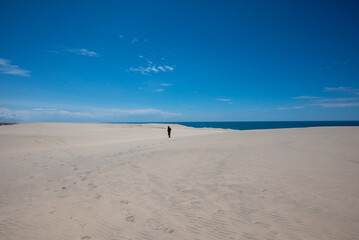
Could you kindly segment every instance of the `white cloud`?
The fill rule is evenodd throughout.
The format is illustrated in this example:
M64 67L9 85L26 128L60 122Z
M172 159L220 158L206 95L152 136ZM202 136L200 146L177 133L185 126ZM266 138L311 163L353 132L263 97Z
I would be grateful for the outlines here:
M161 66L159 66L158 69L164 72L167 71Z
M174 69L174 68L166 65L165 67L164 65L164 68L170 71L173 71Z
M359 98L330 98L326 99L321 99L317 101L320 102L331 102L329 101L338 102L353 101L359 101Z
M340 93L343 93L348 95L352 95L353 97L332 98L328 98L309 96L302 96L292 97L292 99L299 99L310 100L305 106L287 107L279 107L276 109L281 110L285 110L303 108L306 106L311 107L336 108L352 107L356 107L359 106L359 97L357 97L353 96L353 95L359 95L359 89L352 87L338 86L340 87L327 87L323 88L323 91L336 93L337 96L339 92Z
M152 91L159 92L163 92L165 90L163 89L156 89Z
M174 113L164 112L160 110L156 109L139 109L127 110L115 109L110 110L112 111L117 112L125 114L134 115L139 115L156 114L168 116L180 116L183 114Z
M89 56L93 57L98 56L98 53L97 53L93 51L89 51L86 49L66 49L66 51L77 54L78 55Z
M216 99L217 101L226 102L229 104L233 104L232 100L230 99L218 98L220 99Z
M150 66L146 67L132 67L128 70L134 72L139 72L144 75L148 75L150 73L156 73L161 72L158 70L161 70L163 72L167 72L167 71L164 67L160 66ZM174 69L173 67L172 70L168 70L171 71L175 70Z
M324 91L329 92L340 92L352 94L359 95L359 89L356 89L352 87L345 87L342 86L338 87L326 87L325 86Z
M93 121L106 119L107 120L116 119L128 116L133 116L140 115L138 116L149 115L165 117L177 117L182 116L182 114L176 113L167 112L157 109L150 109L152 108L144 109L94 109L90 111L72 111L52 109L35 108L27 110L13 110L5 108L0 108L0 122L12 122L35 121L42 121L47 119L64 120L69 120L73 121L77 119L84 121Z
M351 87L346 87L340 86L342 87L326 87L325 86L324 91L337 91L344 92L342 91L346 92L351 90L353 88Z
M159 70L154 66L152 66L151 69L153 72L159 72Z
M335 67L333 66L341 65L345 65L351 63L353 59L348 59L346 60L339 61L333 62L333 63L319 68L319 70L329 69Z
M19 76L30 77L30 71L22 69L18 66L14 65L12 65L10 60L0 58L0 72L1 72L5 74L14 75Z
M292 99L316 99L320 97L308 96L298 96L296 97L292 97Z
M131 41L132 44L140 41L139 40L139 39L135 37L133 37Z
M172 86L174 84L164 83L159 84L162 86Z
M306 107L304 106L295 106L291 107L278 107L277 110L289 110L298 109L302 109Z
M152 73L152 67L148 67L144 68L145 67L138 67L136 68L132 67L128 70L134 72L139 72L144 75L148 75L151 71Z
M359 107L359 102L356 102L352 103L322 103L312 104L315 106L320 106L326 108L335 108L352 107Z
M34 111L56 111L56 109L51 109L37 108L33 108Z
M311 105L313 106L318 106L326 108L336 108L351 107L355 107L359 106L359 98L355 97L353 98L333 98L321 99L317 101L315 101L317 102Z
M98 110L98 114L108 114L116 116L123 115L121 116L130 115L152 115L171 116L182 116L182 114L177 113L165 112L161 110L157 109L153 109L149 108L150 109L133 109L129 110L119 109L106 109Z
M146 66L148 67L132 67L128 70L134 72L139 72L144 75L148 75L151 73L166 72L170 71L174 71L174 67L169 66L167 65L163 66L159 65L158 66L153 63L153 62L146 58L142 55L139 55L139 59L140 58L146 61L148 65Z
M146 61L148 61L146 62L150 65L149 66L153 64L153 62L141 55L140 54L139 58L144 59Z

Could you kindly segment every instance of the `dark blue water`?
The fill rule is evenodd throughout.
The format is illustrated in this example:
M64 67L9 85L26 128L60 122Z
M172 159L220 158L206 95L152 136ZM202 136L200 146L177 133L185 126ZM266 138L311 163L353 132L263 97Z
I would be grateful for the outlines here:
M359 121L265 121L261 122L252 121L250 122L175 122L178 124L184 125L189 127L204 128L219 128L239 130L269 129L292 128L320 127L337 126L359 126Z

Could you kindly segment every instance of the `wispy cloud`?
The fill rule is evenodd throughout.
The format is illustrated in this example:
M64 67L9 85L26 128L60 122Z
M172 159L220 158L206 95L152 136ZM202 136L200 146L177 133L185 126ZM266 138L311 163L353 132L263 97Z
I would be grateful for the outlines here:
M140 58L146 61L148 65L147 67L132 67L128 70L134 72L138 72L144 75L149 75L150 73L169 72L174 71L174 67L173 67L166 65L163 66L154 64L152 61L140 55L139 58Z
M128 116L142 116L146 115L150 116L175 117L179 117L183 114L161 111L163 110L149 108L145 109L95 109L88 111L73 111L52 109L35 108L27 110L13 110L6 108L0 108L0 121L8 122L11 121L31 121L35 120L48 119L48 118L61 120L68 119L77 119L93 121L96 120L105 119L109 120L113 119L117 119Z
M313 104L311 105L323 107L326 108L340 108L355 107L359 107L359 102L354 102L350 103L319 103Z
M50 53L59 54L61 52L54 50L49 50L48 52Z
M310 96L298 96L296 97L292 97L292 99L316 99L320 97Z
M156 92L163 92L165 90L163 89L156 89L152 91Z
M148 62L149 65L152 65L153 63L153 62L141 55L138 57L141 58Z
M359 98L328 98L324 99L321 99L317 101L320 102L330 102L328 101L337 102L352 101L359 101Z
M107 109L99 110L99 113L116 113L126 115L148 115L155 114L153 115L171 116L182 116L182 114L176 113L165 112L161 110L157 109L153 109L149 108L150 109L133 109L129 110L117 109Z
M220 99L216 99L216 100L225 102L229 102L233 100L230 99L226 99L218 98Z
M302 96L292 97L292 99L299 99L306 100L308 101L301 106L287 107L278 107L277 110L286 110L303 108L308 107L312 107L335 108L342 108L355 107L359 106L359 98L352 95L359 95L359 89L352 87L338 86L340 87L327 87L323 88L323 92L331 92L336 95L343 94L343 93L352 97L328 98L321 97L307 96L308 95Z
M43 108L34 108L31 110L38 111L56 111L56 109L52 108L47 108L49 109Z
M93 57L98 56L98 53L94 52L95 51L90 51L86 49L66 49L66 51L73 53L78 55L87 56Z
M133 37L131 41L132 44L140 41L139 40L137 37Z
M139 38L135 36L132 37L123 35L124 34L119 34L117 35L119 39L124 40L126 42L130 42L128 43L133 44L137 43L142 42L144 43L148 41L148 38Z
M167 65L165 66L164 67L164 68L170 71L173 71L174 69L174 68Z
M292 106L290 107L278 107L277 110L287 110L302 109L306 107L304 106Z
M356 98L330 98L320 99L315 102L316 103L310 104L313 106L318 106L326 108L340 108L355 107L359 106L359 98L355 97Z
M336 66L342 65L346 65L350 63L355 59L357 58L351 58L353 59L349 59L340 61L333 62L332 64L329 64L319 68L319 70L323 70L332 68Z
M5 59L1 58L0 59L0 72L4 74L15 75L17 76L30 77L30 71L22 69L18 66L16 65L12 65L10 60Z
M232 100L230 99L219 98L215 100L218 100L216 101L227 102L229 104L233 104Z
M358 89L351 87L345 87L341 86L339 87L325 87L324 90L326 92L339 92L351 94L359 95L359 89Z
M163 92L172 86L174 84L166 83L159 83L155 81L152 80L148 81L147 81L141 84L143 85L139 87L139 90L142 90L150 92L155 92L159 93Z
M161 66L157 67L158 69L164 72L167 71Z

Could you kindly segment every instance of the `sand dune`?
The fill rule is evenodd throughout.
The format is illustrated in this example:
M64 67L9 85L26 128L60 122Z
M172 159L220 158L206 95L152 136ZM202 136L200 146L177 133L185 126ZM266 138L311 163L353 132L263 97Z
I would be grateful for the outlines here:
M341 127L240 131L216 129L196 129L172 124L173 138L167 139L166 125L155 124L27 123L0 127L0 239L138 239L351 239L359 239L359 127Z

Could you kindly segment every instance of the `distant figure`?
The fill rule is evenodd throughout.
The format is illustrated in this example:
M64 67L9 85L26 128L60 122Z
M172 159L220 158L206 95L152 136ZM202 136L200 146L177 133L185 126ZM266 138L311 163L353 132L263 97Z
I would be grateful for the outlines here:
M168 134L168 138L172 137L171 136L171 128L168 126L167 130Z

